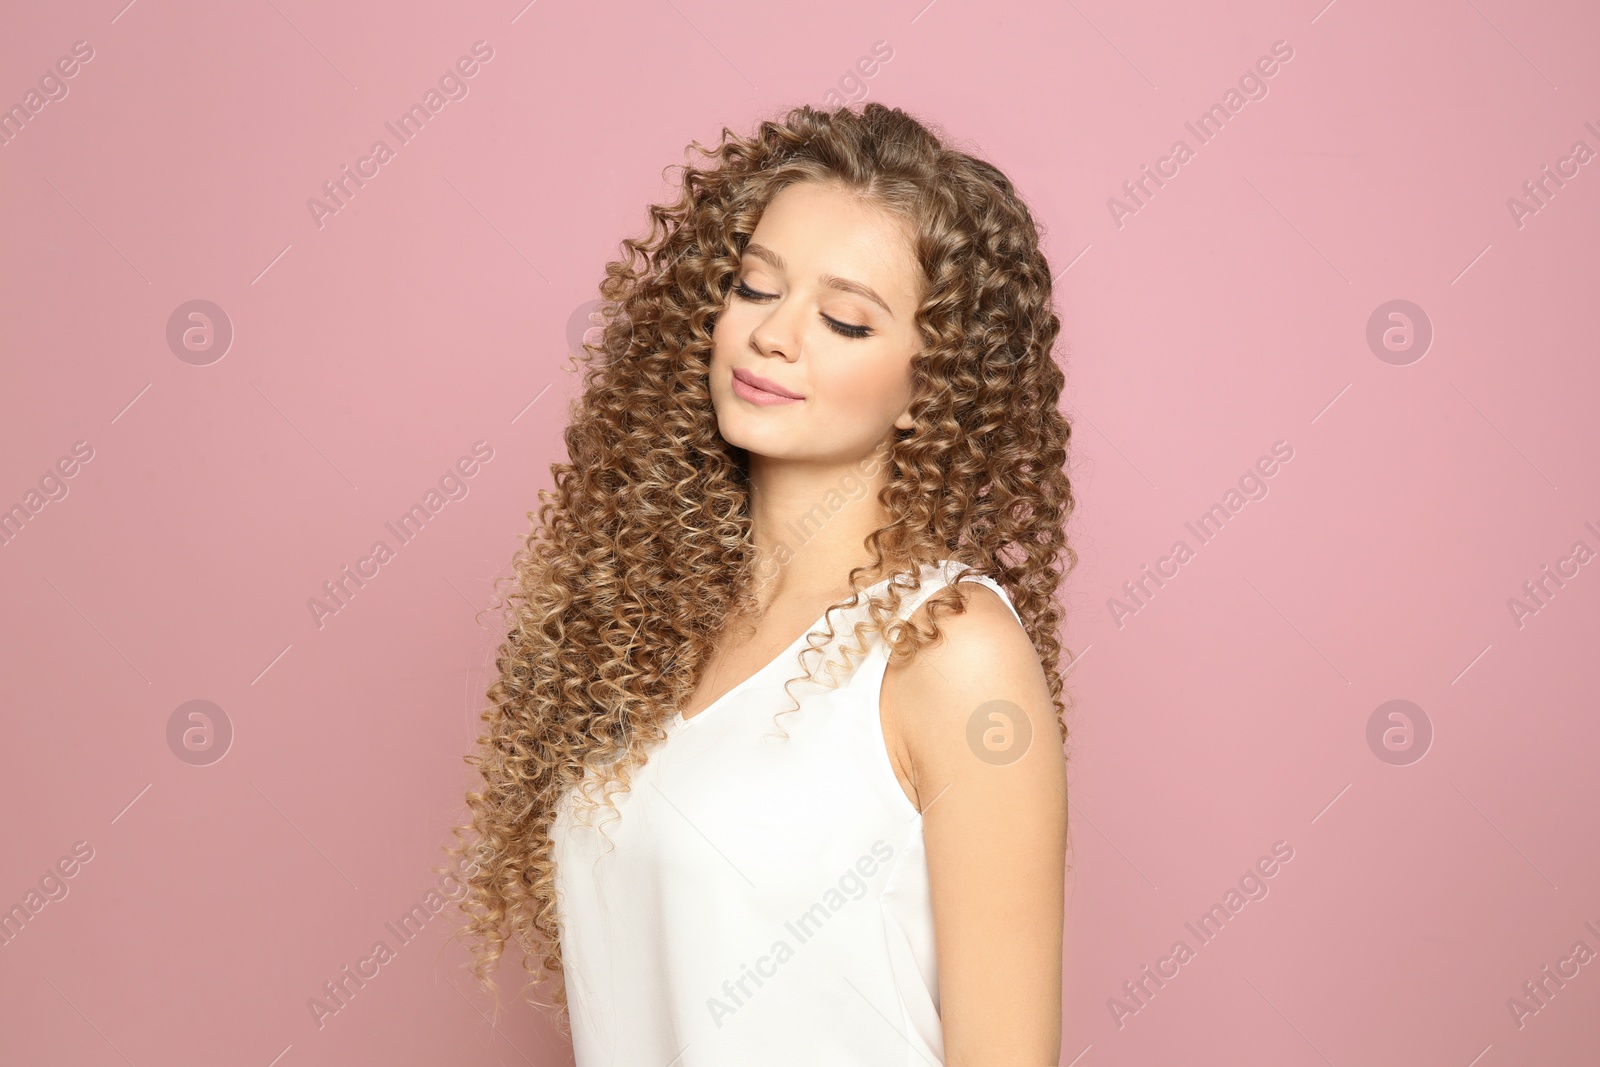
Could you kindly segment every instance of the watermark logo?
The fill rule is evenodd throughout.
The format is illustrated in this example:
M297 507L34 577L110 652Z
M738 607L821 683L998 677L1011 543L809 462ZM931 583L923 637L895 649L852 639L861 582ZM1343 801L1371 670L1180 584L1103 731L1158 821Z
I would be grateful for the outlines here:
M584 343L599 347L601 343L602 330L604 323L599 311L603 303L598 300L589 300L575 308L567 321L565 334L568 354L575 358L582 359L585 354Z
M1426 312L1418 305L1408 300L1394 299L1380 305L1370 314L1366 327L1366 337L1369 348L1382 361L1394 366L1406 366L1419 361L1430 348L1433 337L1432 323Z
M1383 762L1396 766L1406 766L1421 760L1430 748L1434 733L1431 721L1424 710L1413 702L1403 699L1386 701L1373 711L1367 722L1366 735L1369 748Z
M213 301L196 299L182 304L170 314L166 328L166 336L169 349L181 360L193 366L208 366L222 359L230 349L234 334L233 324L225 311Z
M1003 766L1016 762L1027 752L1033 736L1030 719L1020 706L1008 700L998 699L982 703L972 713L967 724L967 740L970 749L979 759L992 765Z
M178 706L168 718L166 729L168 747L178 759L193 766L208 766L221 760L231 748L234 732L230 717L219 705L205 699L194 699Z

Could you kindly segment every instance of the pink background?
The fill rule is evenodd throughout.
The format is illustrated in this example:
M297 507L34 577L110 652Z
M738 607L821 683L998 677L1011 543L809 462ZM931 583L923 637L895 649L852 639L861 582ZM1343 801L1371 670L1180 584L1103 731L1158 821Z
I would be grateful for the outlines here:
M479 616L561 451L565 350L620 239L641 230L685 144L834 93L911 108L1005 170L1036 210L1058 278L1081 561L1066 591L1076 701L1063 1064L1481 1065L1594 1063L1600 1054L1600 959L1587 963L1519 1026L1507 1002L1583 943L1600 953L1596 683L1600 564L1587 563L1520 626L1508 602L1581 541L1600 552L1594 321L1600 162L1591 161L1520 225L1507 202L1581 141L1600 152L1600 14L1579 2L1108 4L584 4L111 3L38 5L0 37L0 104L10 107L81 39L94 55L0 152L4 225L0 509L20 503L80 440L94 455L0 552L3 605L0 908L16 904L81 840L94 855L0 952L0 1060L21 1064L561 1064L571 1050L531 1009L514 1007L492 1026L440 917L399 948L384 926L425 898L472 772L464 765L498 632ZM306 603L358 558L478 440L494 454L411 543L319 628ZM174 710L197 698L220 706L234 730L225 759L196 767L168 747ZM196 298L218 304L235 331L224 357L196 366L168 347L168 318ZM482 39L494 54L409 145L383 129ZM1366 734L1375 710L1402 698L1432 724L1425 759L1386 763ZM1280 840L1294 855L1208 945L1186 930ZM1206 145L1184 130L1280 40L1294 54ZM1186 529L1281 440L1294 454L1208 544ZM319 1030L306 1002L382 938L397 956ZM305 203L383 136L396 155L320 229ZM1434 338L1380 360L1366 325L1392 299L1420 306ZM1107 202L1181 137L1195 156L1118 226ZM1110 602L1183 538L1195 553L1136 613L1117 618ZM1122 989L1182 938L1195 956L1141 1005ZM893 57L848 77L881 40Z

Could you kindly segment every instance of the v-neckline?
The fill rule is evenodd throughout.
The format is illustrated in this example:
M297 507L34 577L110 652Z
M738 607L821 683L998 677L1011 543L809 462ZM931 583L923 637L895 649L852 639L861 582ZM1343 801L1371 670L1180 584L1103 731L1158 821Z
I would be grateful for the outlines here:
M675 712L672 721L677 728L687 727L715 709L737 693L749 687L803 643L813 631L826 622L831 612L826 612L813 622L787 647L778 653L743 681L724 693L687 720L680 711ZM896 575L892 575L862 590L862 596L890 583ZM942 562L931 566L940 568L946 565Z

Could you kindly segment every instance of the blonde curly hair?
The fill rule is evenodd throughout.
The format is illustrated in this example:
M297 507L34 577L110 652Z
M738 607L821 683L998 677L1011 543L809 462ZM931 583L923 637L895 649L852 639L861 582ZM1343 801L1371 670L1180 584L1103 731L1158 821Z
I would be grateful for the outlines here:
M757 560L751 532L747 456L720 437L708 382L713 327L739 271L742 253L768 203L784 187L802 181L830 182L908 221L926 292L916 316L923 347L912 363L914 429L897 432L887 454L888 482L877 497L888 521L866 539L875 563L850 570L851 596L833 607L856 608L868 575L893 576L852 635L882 634L895 664L940 638L937 614L963 611L965 598L953 585L931 596L927 630L895 620L903 588L918 589L921 564L954 558L1005 587L1039 655L1065 743L1056 589L1077 558L1063 529L1075 503L1064 467L1070 426L1056 407L1065 376L1051 355L1061 324L1051 305L1052 277L1033 217L1004 174L989 163L954 149L901 109L870 103L860 110L799 107L744 138L725 128L715 149L691 142L708 165L683 165L677 202L651 206L649 236L626 239L601 284L602 338L583 350L587 370L564 435L570 461L551 465L555 490L540 490L538 515L512 563L516 590L497 606L510 617L474 756L483 787L466 795L472 822L454 828L448 855L473 864L460 905L468 921L455 932L473 943L473 974L500 1001L492 974L509 939L523 948L524 995L563 971L551 828L563 797L599 778L610 809L695 684L729 619L760 614L752 592ZM829 608L826 635L812 632L804 653L820 652L835 639ZM554 1006L564 1018L565 988L557 982Z

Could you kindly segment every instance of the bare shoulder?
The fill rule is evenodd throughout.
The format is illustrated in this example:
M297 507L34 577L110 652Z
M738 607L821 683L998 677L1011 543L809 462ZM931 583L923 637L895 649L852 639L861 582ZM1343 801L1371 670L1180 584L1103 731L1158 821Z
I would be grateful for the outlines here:
M959 585L967 600L962 614L940 614L938 621L943 640L921 648L912 660L891 666L885 673L883 703L885 738L897 770L916 795L919 810L962 773L979 769L973 765L996 767L1025 760L1036 747L1047 758L1039 760L1042 777L1056 782L1065 777L1051 771L1049 753L1059 754L1059 735L1047 681L1033 642L999 592L970 580ZM911 617L925 627L929 615L926 602Z
M1067 812L1066 762L1046 676L1029 636L998 593L981 585L961 582L968 610L938 617L944 639L894 670L891 708L900 755L896 770L919 812L927 856L941 992L941 1022L951 1062L1058 1063L1061 1017L1061 971Z
M959 677L984 676L996 667L1021 668L1031 664L1038 669L1038 658L1029 636L1001 595L984 584L970 581L958 584L966 599L965 611L960 614L941 614L938 621L944 640L923 648L914 659L895 668L913 685L939 685L957 682ZM929 604L925 602L910 617L925 626L929 616Z

